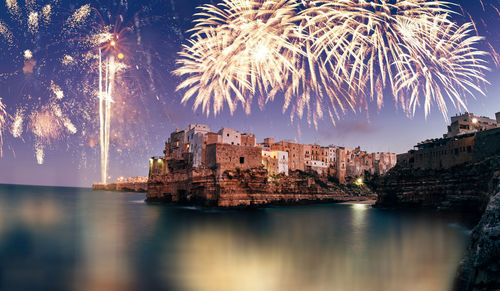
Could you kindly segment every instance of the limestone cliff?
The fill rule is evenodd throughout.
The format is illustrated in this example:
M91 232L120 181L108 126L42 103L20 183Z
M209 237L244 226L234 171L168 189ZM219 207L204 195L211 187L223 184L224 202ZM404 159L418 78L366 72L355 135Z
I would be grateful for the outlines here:
M291 172L289 176L281 175L269 178L267 171L261 168L256 169L225 171L221 173L208 169L199 169L192 171L181 172L150 178L146 202L173 202L215 207L237 207L260 206L274 204L295 204L319 202L333 202L375 199L375 195L366 187L350 186L340 186L336 183L316 174L306 173L298 171Z
M500 183L499 183L494 195L491 199L479 223L474 229L471 235L471 242L466 255L460 266L454 289L456 291L468 291L470 290L479 291L500 290ZM500 178L500 173L497 173L496 179Z
M491 191L495 182L494 177L495 172L500 170L500 157L494 157L475 163L465 164L448 169L438 170L425 170L405 169L396 167L390 171L386 176L378 178L373 185L379 195L377 202L377 206L398 207L418 207L473 211L481 214L484 210L489 199Z

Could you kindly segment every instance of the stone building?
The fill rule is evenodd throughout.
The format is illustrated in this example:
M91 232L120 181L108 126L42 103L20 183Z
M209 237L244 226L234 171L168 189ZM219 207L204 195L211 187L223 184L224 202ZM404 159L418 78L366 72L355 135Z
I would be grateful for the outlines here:
M217 133L221 136L222 140L221 142L225 144L236 145L241 145L241 134L237 131L235 129L229 128L223 128Z
M275 143L270 146L270 149L274 151L274 150L286 152L288 153L288 162L289 160L288 166L289 170L293 171L298 170L304 171L304 164L303 147L305 146L297 143L281 141L282 142Z
M478 117L471 113L467 113L451 118L451 124L448 128L448 132L444 138L431 139L419 143L411 150L406 153L397 156L397 164L402 167L408 168L431 169L447 169L451 167L480 159L482 157L495 155L500 153L500 130L496 126L497 121L486 117Z
M165 145L165 148L164 153L166 158L169 159L182 159L183 154L189 151L189 147L185 142L185 131L183 130L178 130L178 128L175 132L171 133L170 137Z
M203 151L207 142L205 136L210 132L210 128L206 125L200 124L190 124L187 129L184 142L189 144L189 152L192 153L193 159L193 166L196 167L203 163Z
M256 145L256 138L254 134L250 133L242 133L241 136L241 145L244 146L248 146L255 147Z
M262 150L262 162L265 168L270 175L275 175L283 173L283 174L288 175L288 164L289 166L288 152L280 151Z
M320 175L326 175L328 172L328 167L327 163L320 161L315 160L305 161L305 166L306 170L318 172L317 173Z
M363 176L365 172L382 174L392 167L391 160L386 161L381 155L373 156L357 148L353 150L349 148L333 146L323 147L319 145L309 145L283 141L277 142L272 138L267 138L256 148L256 135L249 133L241 133L231 128L222 128L218 133L210 132L210 128L206 125L198 124L190 124L187 129L173 131L165 147L165 157L158 160L154 159L149 167L152 173L162 172L166 174L194 169L201 172L205 169L216 169L218 174L222 174L226 170L240 169L245 170L253 168L264 167L270 175L283 173L288 175L289 171L314 171L322 175L330 175L336 177L341 183L345 182L347 177Z
M472 133L480 131L492 129L497 127L497 120L491 119L487 117L481 116L476 116L472 113L467 112L463 114L451 117L451 123L448 127L448 133L444 136L449 138L464 134Z
M217 170L218 175L222 175L226 170L233 170L238 169L245 170L262 167L262 150L258 147L245 147L236 145L224 144L217 143L219 144L210 144L206 146L205 158L206 166Z

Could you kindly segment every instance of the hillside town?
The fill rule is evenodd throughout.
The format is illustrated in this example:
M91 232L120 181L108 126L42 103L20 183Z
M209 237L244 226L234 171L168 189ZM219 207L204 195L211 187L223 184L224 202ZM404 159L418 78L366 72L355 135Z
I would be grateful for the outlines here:
M396 153L370 153L363 151L358 147L353 149L334 145L326 146L315 145L284 141L275 142L274 138L265 138L262 143L258 143L255 135L251 133L243 133L231 128L223 128L216 132L211 132L207 125L199 124L191 124L185 129L177 130L171 134L165 145L164 156L150 159L150 175L166 175L180 168L205 168L216 169L220 176L224 171L239 169L243 170L262 167L267 171L269 176L286 175L293 171L314 172L321 176L333 177L341 184L363 176L367 173L371 175L383 175L396 164Z

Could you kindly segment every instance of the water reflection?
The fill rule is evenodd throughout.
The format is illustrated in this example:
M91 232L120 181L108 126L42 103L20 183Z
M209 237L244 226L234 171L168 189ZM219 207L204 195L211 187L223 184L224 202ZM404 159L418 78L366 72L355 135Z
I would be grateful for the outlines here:
M274 208L252 211L206 211L201 209L139 203L144 195L96 192L83 189L0 186L0 290L218 290L441 290L448 290L455 270L464 249L467 237L463 229L449 226L459 220L421 212L410 213L378 210L365 205L327 205L285 208Z

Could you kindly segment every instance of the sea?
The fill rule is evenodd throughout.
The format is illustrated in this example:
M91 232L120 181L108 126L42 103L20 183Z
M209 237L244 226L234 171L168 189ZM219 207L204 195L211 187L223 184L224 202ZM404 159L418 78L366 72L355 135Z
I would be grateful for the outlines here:
M380 209L358 204L328 204L286 207L272 207L249 210L223 210L145 203L145 194L96 191L90 189L10 185L0 185L0 290L124 290L200 290L215 291L256 290L311 291L322 290L439 291L450 290L460 261L466 250L473 222L468 216L430 211Z

